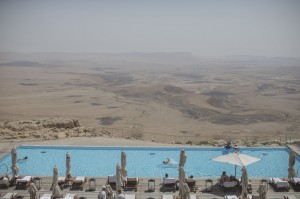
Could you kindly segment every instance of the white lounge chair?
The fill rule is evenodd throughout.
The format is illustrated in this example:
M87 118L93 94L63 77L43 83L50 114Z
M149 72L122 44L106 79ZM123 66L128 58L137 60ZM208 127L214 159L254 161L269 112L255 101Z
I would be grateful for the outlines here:
M239 198L235 195L226 195L225 194L224 199L237 199Z
M1 198L4 199L14 199L17 195L17 193L7 193Z
M174 178L163 178L163 189L164 191L169 190L173 191L174 193L176 190L176 179Z
M78 176L74 179L76 180L73 180L71 187L71 189L78 189L83 190L83 188L85 184L87 181L85 176Z
M78 199L78 194L73 194L67 193L65 197L62 199Z
M125 194L125 198L128 199L135 199L135 194Z
M162 194L161 199L173 199L175 197L172 195L163 195Z
M27 189L29 185L30 182L33 182L34 176L26 176L21 179L17 179L16 182L16 189Z
M51 199L52 198L52 194L50 193L44 193L41 197L40 195L40 199Z
M296 191L300 191L300 177L293 177L295 178L291 178L290 182L293 187L294 190Z
M284 191L289 191L289 187L290 189L288 181L283 180L279 178L270 178L269 183L274 186L275 191L286 190Z
M237 183L236 181L227 181L223 182L223 184L221 184L222 187L224 191L234 189L235 190Z
M2 176L0 179L0 186L3 187L9 188L10 184L10 180L8 176Z

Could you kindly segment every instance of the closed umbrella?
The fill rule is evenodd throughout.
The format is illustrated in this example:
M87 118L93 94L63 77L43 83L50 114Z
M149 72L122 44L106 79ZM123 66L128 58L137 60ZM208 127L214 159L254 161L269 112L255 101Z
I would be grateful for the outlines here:
M106 185L106 199L113 199L114 197L113 190L110 185Z
M242 180L241 178L242 184L242 194L241 192L242 197L246 198L248 193L247 191L248 183L248 178L247 171L245 167L243 167L242 170Z
M185 154L185 150L183 149L181 149L180 156L179 167L184 167L186 160L187 156Z
M53 170L53 176L52 189L52 193L54 198L57 198L62 197L63 193L62 195L62 191L58 185L58 170L56 166L55 166Z
M185 172L183 167L179 167L178 171L179 169L179 195L181 195L182 197L183 191L183 185L185 181Z
M217 157L212 159L212 160L220 162L232 164L232 165L244 167L251 164L256 162L260 160L262 160L261 159L237 152L238 153L232 153L220 156ZM235 168L235 177L236 175L236 166Z
M123 183L124 179L128 178L127 177L126 161L126 154L123 150L121 153L121 160L122 174L122 181Z
M116 166L116 192L120 191L122 190L121 186L122 188L122 181L121 177L122 179L121 173L122 169L120 165L118 163Z
M12 168L11 166L12 172L12 176L14 180L18 175L19 169L17 166L17 152L15 147L13 147L11 151L12 161Z
M31 182L28 188L28 191L30 195L30 199L36 199L37 197L37 193L38 189L37 188L33 182Z
M295 177L295 172L294 168L295 162L295 153L293 149L292 148L289 154L289 163L288 174L288 178L292 178Z
M67 151L66 158L66 178L69 179L72 177L71 174L71 158L69 153Z
M190 189L187 183L183 183L183 188L182 199L190 199Z
M263 184L260 184L258 190L257 191L259 194L259 198L262 199L266 199L267 197L266 198L267 189L267 185Z

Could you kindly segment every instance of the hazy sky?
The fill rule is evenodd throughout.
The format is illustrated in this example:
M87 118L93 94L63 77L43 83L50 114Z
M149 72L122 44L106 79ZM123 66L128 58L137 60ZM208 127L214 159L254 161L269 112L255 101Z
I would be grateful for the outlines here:
M51 52L55 51L66 52L110 52L114 53L127 52L191 52L197 55L206 56L247 55L276 56L295 56L300 57L300 0L208 0L204 1L198 0L193 1L187 0L138 0L134 1L118 0L80 0L0 0L0 51L35 52Z

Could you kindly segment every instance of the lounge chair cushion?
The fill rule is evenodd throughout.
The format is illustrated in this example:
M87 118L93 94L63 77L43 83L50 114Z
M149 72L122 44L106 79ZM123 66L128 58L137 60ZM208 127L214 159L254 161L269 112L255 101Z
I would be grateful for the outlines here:
M52 194L47 193L43 194L40 198L41 199L51 199L52 198Z
M125 198L128 199L135 199L135 194L125 194Z
M83 182L85 182L86 177L84 176L77 176L74 181L74 182L78 183Z
M62 182L65 181L66 177L60 177L62 176L58 177L58 182Z
M222 186L226 188L231 188L236 186L237 184L237 182L235 181L225 181Z
M239 198L235 195L228 195L224 196L224 199L237 199Z
M8 193L6 194L1 198L6 199L12 199L18 194L16 193Z
M292 182L296 183L300 183L300 177L295 177L297 178L292 178Z
M26 176L21 179L17 179L16 182L18 183L21 182L19 183L24 182L28 182L32 180L33 176Z
M173 195L162 195L162 199L173 199Z
M77 198L77 194L71 194L70 193L66 194L66 196L62 199L73 199Z
M176 183L176 179L174 178L164 178L163 180L163 184L171 184Z
M108 182L111 183L116 183L116 176L108 176Z
M279 188L282 188L289 187L288 181L281 180L280 178L271 178L270 182L271 180L271 183L277 184L275 185Z

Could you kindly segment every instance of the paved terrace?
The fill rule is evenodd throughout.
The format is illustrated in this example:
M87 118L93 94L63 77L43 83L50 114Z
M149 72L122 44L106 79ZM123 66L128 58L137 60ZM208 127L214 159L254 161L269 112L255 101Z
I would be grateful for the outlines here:
M124 192L127 193L135 193L137 199L147 199L149 198L160 199L162 194L178 195L178 191L174 192L164 192L161 190L162 186L162 178L155 178L155 192L148 192L148 178L140 178L139 181L137 192L130 190ZM206 186L205 179L198 179L196 184L198 188L194 194L200 199L217 198L224 198L225 195L240 195L240 189L238 188L234 191L228 191L224 192L222 188L217 185L217 179L213 179L213 188L212 192L206 192ZM97 196L102 186L106 184L107 177L95 177L96 181L96 191L89 191L88 181L85 185L83 191L77 190L70 190L70 187L64 188L63 191L64 195L67 193L74 193L78 194L79 198L93 199L97 199ZM284 196L294 196L299 199L300 199L300 192L296 192L292 189L288 192L275 192L272 187L269 186L267 196L270 199L280 198L283 199ZM52 182L52 177L42 177L42 188L38 191L38 195L45 193L49 193L53 192L50 189ZM27 190L16 190L15 187L11 187L8 189L0 189L0 194L2 196L9 192L12 193L17 193L22 196L26 199L29 199L29 194ZM258 196L257 190L261 179L251 179L252 181L253 196ZM89 181L90 177L86 179Z

